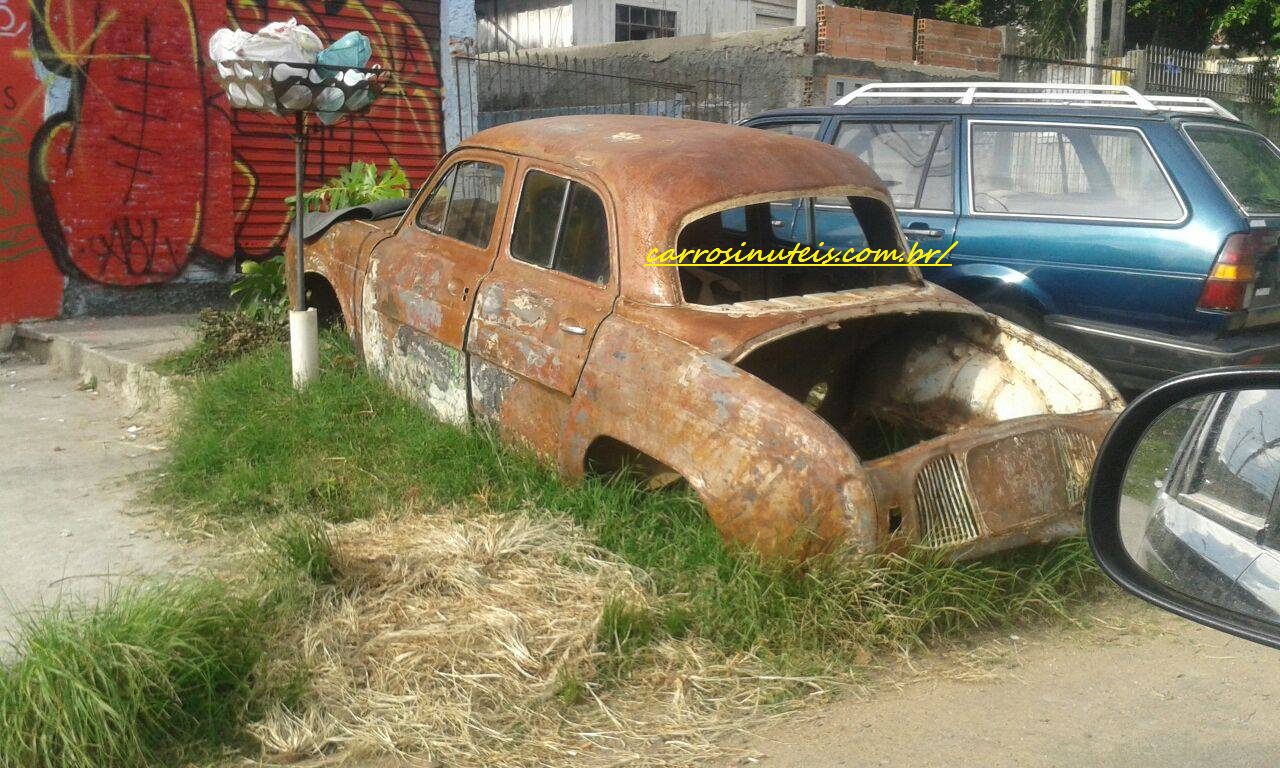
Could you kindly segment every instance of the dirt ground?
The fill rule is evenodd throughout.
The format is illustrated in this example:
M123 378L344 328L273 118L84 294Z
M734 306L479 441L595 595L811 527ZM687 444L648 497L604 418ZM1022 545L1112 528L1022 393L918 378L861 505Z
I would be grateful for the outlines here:
M1021 635L993 637L977 646L885 670L876 675L865 691L778 722L745 743L760 756L730 762L768 768L845 768L883 766L999 768L1173 766L1274 766L1277 762L1276 733L1280 732L1280 652L1217 633L1119 595L1097 609L1085 627L1052 627Z
M76 380L55 375L51 368L7 353L0 362L0 656L20 613L63 597L95 597L108 585L137 574L174 569L182 561L181 548L143 518L130 514L138 488L131 477L154 466L161 449L159 428L145 420L123 416L123 406L108 395L81 388Z

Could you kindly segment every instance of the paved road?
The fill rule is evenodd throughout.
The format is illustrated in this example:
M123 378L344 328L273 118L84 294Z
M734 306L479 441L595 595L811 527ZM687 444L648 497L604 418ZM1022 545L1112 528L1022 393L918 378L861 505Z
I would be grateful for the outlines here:
M107 395L79 390L75 380L55 376L49 367L11 356L0 362L0 656L15 622L15 614L63 596L96 596L108 583L144 572L173 568L180 548L142 518L127 515L135 490L130 477L155 465L159 440L154 426L122 417L122 406Z
M1003 636L962 657L967 664L928 663L916 682L895 688L891 679L904 676L901 668L886 676L864 698L848 699L783 722L771 727L748 745L762 754L755 768L860 768L872 766L910 766L914 768L992 768L1190 766L1269 768L1280 763L1280 653L1236 639L1116 597L1124 628L1052 629L1013 641Z

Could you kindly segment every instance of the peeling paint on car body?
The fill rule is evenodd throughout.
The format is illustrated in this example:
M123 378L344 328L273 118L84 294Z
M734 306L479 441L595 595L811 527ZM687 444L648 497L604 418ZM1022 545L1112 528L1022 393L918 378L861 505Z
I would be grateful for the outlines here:
M1059 537L1078 529L1085 481L1097 444L1123 403L1097 371L1051 342L993 316L903 267L909 278L897 284L707 306L684 302L675 268L645 266L644 253L673 245L684 225L713 211L791 197L855 196L892 204L883 184L857 159L820 143L736 127L661 118L585 116L522 122L480 132L446 157L396 227L340 222L308 247L308 268L330 280L367 365L433 413L453 423L491 422L505 440L529 446L575 479L608 450L625 450L678 474L698 493L725 539L774 555L805 557L843 543L859 553L924 544L962 557ZM611 272L605 285L594 284L511 258L508 248L522 177L534 168L572 179L600 195L609 221ZM466 245L414 225L427 193L454 163L470 160L498 165L504 173L492 237L484 248ZM901 429L903 446L878 446L863 439L864 421L883 417Z

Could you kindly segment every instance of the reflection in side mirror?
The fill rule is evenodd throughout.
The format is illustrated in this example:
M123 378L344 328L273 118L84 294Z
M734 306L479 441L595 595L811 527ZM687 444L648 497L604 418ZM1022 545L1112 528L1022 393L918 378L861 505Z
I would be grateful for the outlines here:
M1118 505L1118 530L1123 549L1134 566L1175 592L1228 613L1280 627L1280 516L1274 502L1280 482L1280 389L1247 389L1198 394L1172 403L1148 424L1128 457Z

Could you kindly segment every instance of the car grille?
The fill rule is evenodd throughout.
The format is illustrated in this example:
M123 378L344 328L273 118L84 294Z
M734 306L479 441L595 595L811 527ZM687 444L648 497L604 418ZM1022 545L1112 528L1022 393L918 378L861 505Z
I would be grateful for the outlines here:
M1047 430L1022 433L974 447L962 455L948 454L927 461L916 476L914 490L921 547L946 548L973 541L990 532L997 535L1056 510L1078 509L1084 500L1097 445L1091 437L1074 429L1058 426ZM1008 475L1020 473L1016 481Z
M929 548L942 548L964 543L979 538L981 529L965 469L956 456L949 454L934 459L923 466L916 478L915 499L920 529L920 545Z

